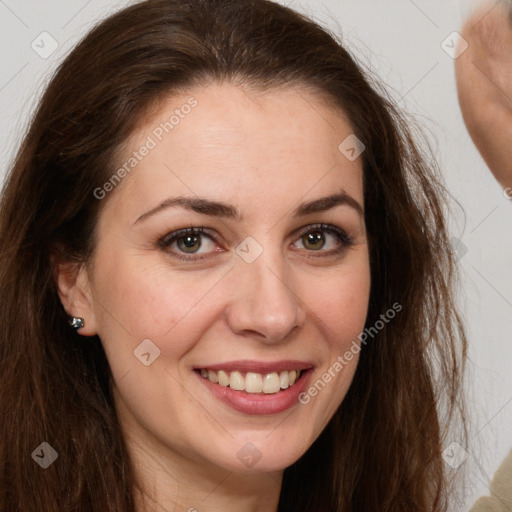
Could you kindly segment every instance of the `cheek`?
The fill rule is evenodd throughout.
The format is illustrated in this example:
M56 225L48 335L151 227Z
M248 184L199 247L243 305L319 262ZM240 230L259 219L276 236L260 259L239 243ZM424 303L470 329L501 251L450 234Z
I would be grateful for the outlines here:
M201 326L196 320L201 317L201 324L205 324L214 313L210 304L209 310L201 306L208 302L204 300L222 277L222 271L205 273L200 276L192 273L172 271L170 267L159 261L144 261L143 256L127 257L119 254L108 259L109 263L102 266L101 272L97 272L96 287L98 307L95 312L99 318L98 329L101 338L126 345L128 339L132 348L145 339L151 339L162 351L172 349L173 353L184 353L195 338L194 332L200 333ZM191 314L201 309L201 316L194 314L195 322L190 322ZM188 330L185 336L174 336L173 332L182 334L184 328ZM173 339L171 348L164 340Z
M355 340L363 329L367 316L370 291L370 273L369 266L363 260L359 266L339 272L336 277L326 280L316 288L316 294L308 300L308 302L324 333L325 339L330 340L330 350L340 353Z

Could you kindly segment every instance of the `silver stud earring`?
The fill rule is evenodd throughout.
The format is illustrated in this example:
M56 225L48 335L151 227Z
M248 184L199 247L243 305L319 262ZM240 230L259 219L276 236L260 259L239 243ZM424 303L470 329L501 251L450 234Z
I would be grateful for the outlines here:
M84 319L80 317L70 317L68 320L69 325L74 329L77 330L83 327L84 325Z

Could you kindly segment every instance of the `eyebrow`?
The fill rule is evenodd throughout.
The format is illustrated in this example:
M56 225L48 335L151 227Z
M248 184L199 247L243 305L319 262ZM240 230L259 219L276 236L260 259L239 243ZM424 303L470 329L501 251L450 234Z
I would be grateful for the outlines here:
M235 206L221 202L214 201L203 198L182 196L168 199L162 202L156 207L138 217L135 224L163 210L173 207L179 207L202 214L212 216L236 220L238 221L242 220L242 215ZM346 205L352 208L362 217L364 217L364 211L359 202L342 189L339 193L302 203L294 210L293 217L299 217L329 210L338 206Z

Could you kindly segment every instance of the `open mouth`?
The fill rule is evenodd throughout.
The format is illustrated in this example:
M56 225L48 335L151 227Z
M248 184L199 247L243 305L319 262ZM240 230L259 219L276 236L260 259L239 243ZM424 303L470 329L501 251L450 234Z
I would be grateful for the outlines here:
M297 383L305 371L300 369L276 371L268 373L261 373L236 371L197 369L202 378L223 387L228 387L234 390L259 395L264 394L271 395L287 389Z
M251 360L228 361L202 366L198 365L193 369L198 379L213 396L221 402L241 413L252 415L268 415L277 414L290 409L299 404L299 396L303 393L311 379L314 372L314 365L310 362L298 360L263 361Z

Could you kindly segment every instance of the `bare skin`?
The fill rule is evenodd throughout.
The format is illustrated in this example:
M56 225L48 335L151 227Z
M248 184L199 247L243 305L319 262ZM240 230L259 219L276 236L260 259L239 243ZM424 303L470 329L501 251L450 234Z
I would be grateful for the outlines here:
M476 146L498 182L503 186L506 197L512 198L512 2L485 2L465 22L461 34L470 46L456 61L455 68L460 107L468 130ZM473 506L470 512L481 512L495 510L503 510L502 505L511 501L511 490L510 486L512 467L512 451L492 479L490 496L480 498Z
M461 34L470 46L455 62L455 69L460 106L467 129L474 143L498 182L508 191L512 185L512 8L512 2L498 1L483 3L464 23Z
M115 404L146 503L138 503L137 512L276 512L283 472L309 449L345 397L357 366L357 356L333 375L333 382L306 402L291 402L285 410L255 414L253 410L238 410L218 398L219 384L207 384L197 370L236 361L257 361L265 364L291 360L305 361L311 368L311 383L316 382L351 345L364 327L370 291L370 271L365 226L361 159L348 160L337 147L354 131L339 113L306 93L289 88L255 96L233 86L217 85L172 98L128 142L119 162L124 162L151 137L157 142L139 165L107 197L98 221L97 242L91 262L71 272L59 271L58 282L61 301L70 315L84 317L85 325L79 332L84 336L99 334L115 379ZM177 196L198 197L230 205L241 213L238 219L218 208L193 210L177 205L158 208ZM193 95L198 105L161 141L155 136L155 130ZM294 212L299 204L331 196L343 190L342 201L319 211ZM133 355L143 339L159 349L159 357L148 367ZM262 249L257 259L246 261L236 251L250 235ZM206 230L197 235L176 235L191 227ZM350 242L338 237L327 226L347 232ZM257 464L247 464L246 456L258 458ZM266 404L278 399L277 389Z

